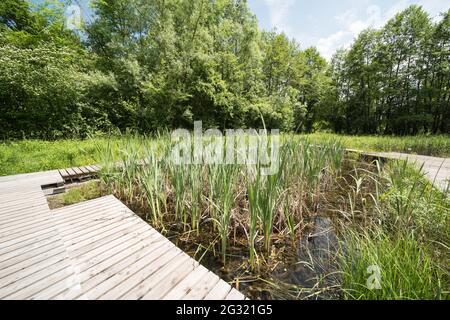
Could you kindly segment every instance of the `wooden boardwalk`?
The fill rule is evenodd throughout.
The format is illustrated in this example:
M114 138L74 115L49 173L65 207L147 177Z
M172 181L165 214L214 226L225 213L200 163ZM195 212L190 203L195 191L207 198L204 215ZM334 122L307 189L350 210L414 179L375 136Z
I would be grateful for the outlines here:
M0 299L182 299L227 299L240 300L245 298L242 294L191 258L136 215L112 195L54 210L50 210L40 184L54 185L61 182L62 176L50 178L47 173L31 175L32 179L22 178L5 178L0 184Z
M444 192L448 192L450 184L450 158L445 158L417 155L392 152L366 152L348 149L349 152L355 152L367 157L373 158L392 159L398 159L405 160L419 168L423 168L423 172L430 181L434 183L435 187Z
M60 174L58 170L50 170L52 171L39 172L33 173L21 174L9 176L0 176L0 188L2 185L7 186L7 183L12 184L30 186L62 186L64 183L64 179Z
M96 176L96 174L100 171L100 167L97 165L88 165L90 166L75 167L64 169L62 169L58 170L59 173L64 180L64 181L83 180L91 178Z

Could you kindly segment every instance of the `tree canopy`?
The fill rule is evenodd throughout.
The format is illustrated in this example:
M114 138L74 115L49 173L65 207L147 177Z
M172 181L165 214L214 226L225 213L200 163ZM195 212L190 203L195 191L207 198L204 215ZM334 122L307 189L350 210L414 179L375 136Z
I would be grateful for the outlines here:
M0 4L0 137L5 138L35 137L51 139L63 137L84 137L88 132L130 129L145 132L182 127L191 128L194 120L202 120L207 127L224 128L266 127L298 132L321 130L352 133L412 134L419 133L446 133L450 132L449 81L450 38L449 12L443 13L439 22L432 22L427 13L417 6L412 6L393 18L380 30L364 30L349 49L337 51L329 64L315 48L305 48L282 33L260 30L245 0L92 0L94 19L84 25L81 33L66 27L65 7L72 2L55 0L36 3L25 0L3 0Z
M348 50L340 51L334 55L329 72L333 85L328 107L335 111L323 114L324 118L331 124L334 130L357 133L397 134L401 135L423 133L449 133L450 129L450 63L450 10L443 14L439 22L433 23L427 13L418 6L412 6L398 14L379 30L366 30L361 33Z

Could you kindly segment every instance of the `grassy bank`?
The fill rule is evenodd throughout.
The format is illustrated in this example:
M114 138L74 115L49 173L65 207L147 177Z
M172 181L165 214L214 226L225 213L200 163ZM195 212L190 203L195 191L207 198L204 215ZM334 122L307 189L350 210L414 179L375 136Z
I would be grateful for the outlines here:
M364 212L346 212L348 219L343 228L342 247L339 253L339 262L342 275L342 284L343 296L348 299L448 299L450 294L448 285L449 281L448 262L450 257L449 244L450 203L449 198L432 188L422 173L400 161L390 161L388 165L375 175L367 175L362 179L369 179L379 187L367 192L353 192L355 201L365 201ZM361 184L368 183L361 180ZM368 280L372 274L372 279Z
M406 136L402 137L392 136L359 136L341 135L325 133L315 133L304 136L308 137L311 141L315 141L319 143L331 139L338 139L343 144L345 148L354 149L365 151L373 151L396 152L434 156L439 157L450 157L450 135L422 136Z
M0 143L0 176L7 175L40 171L92 164L98 162L98 146L102 147L108 144L108 139L89 139L87 140L66 140L50 141L34 140L10 141ZM322 133L309 134L300 136L308 139L313 143L320 143L332 140L339 140L343 147L368 151L393 151L445 157L450 156L450 136L432 136L398 137L354 136L350 136ZM120 138L113 138L109 140L119 142Z
M95 139L88 140L63 140L53 141L31 140L4 142L0 144L0 175L8 175L49 170L92 164L97 161L97 146L102 145L107 140Z

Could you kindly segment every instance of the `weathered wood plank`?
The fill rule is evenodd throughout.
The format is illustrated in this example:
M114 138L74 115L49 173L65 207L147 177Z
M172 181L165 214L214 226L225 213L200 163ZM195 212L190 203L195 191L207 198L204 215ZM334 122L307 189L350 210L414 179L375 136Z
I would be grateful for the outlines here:
M225 300L244 300L245 298L245 296L241 293L235 289L232 289L229 294L225 297Z
M192 259L185 254L186 258L185 262L179 265L173 269L169 269L161 270L160 274L159 274L152 277L147 281L153 283L146 288L144 286L141 291L136 292L135 295L129 293L129 297L132 298L138 295L138 299L149 300L160 300L175 286L198 267L198 262ZM148 293L143 294L145 291Z
M165 300L178 300L182 298L189 293L189 291L210 271L201 265L199 265L187 276L179 283L170 290L163 298ZM229 291L231 289L228 285Z
M146 281L141 281L137 284L130 290L124 295L119 298L129 300L137 300L142 298L147 292L153 288L153 286L157 285L163 280L168 278L171 273L176 273L176 270L192 266L192 268L195 261L191 260L189 256L182 252L174 257L174 258L167 262L161 262L160 266L155 265L156 269L148 269L146 268L141 271L138 278L141 278ZM140 275L142 271L143 275Z
M194 291L201 296L208 294L204 284L204 275L215 282L209 282L209 289L213 289L219 279L191 258L132 212L113 196L109 196L54 210L49 209L46 200L39 183L46 179L36 179L29 181L12 179L0 184L0 199L4 201L0 203L0 299L159 299L172 296L184 296L191 292L201 282L203 287ZM88 174L99 168L92 166L77 168L69 168L74 172ZM68 176L70 170L56 171L61 179Z
M232 289L232 287L228 284L222 280L220 280L211 290L205 297L204 300L223 300L229 294Z
M184 300L202 300L215 286L219 281L220 280L218 276L211 272L208 272L207 275L202 278L199 283L195 284L197 285L191 289L189 293L182 298Z
M82 173L87 175L90 174L89 170L84 167L79 167L79 169Z

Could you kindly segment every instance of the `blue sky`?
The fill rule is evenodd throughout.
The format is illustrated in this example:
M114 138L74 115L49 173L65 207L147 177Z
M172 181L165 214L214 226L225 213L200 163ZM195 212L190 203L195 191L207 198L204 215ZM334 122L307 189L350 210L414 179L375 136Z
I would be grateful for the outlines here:
M337 48L348 46L359 32L370 26L377 28L381 26L398 12L412 4L420 5L435 19L439 19L439 13L448 10L450 6L450 0L319 0L248 0L250 8L257 16L260 27L269 30L274 28L285 33L288 37L296 39L302 47L316 46L321 53L328 59L330 58Z
M288 37L296 39L302 47L316 46L323 56L329 59L338 48L348 46L359 32L368 27L380 28L388 19L392 18L395 14L413 4L421 5L434 19L439 19L439 14L450 8L450 0L247 0L251 11L257 16L260 27L267 30L276 29L280 32L284 32ZM88 17L92 12L89 8L89 0L73 0L74 3L78 3L85 18L92 19L92 17Z

